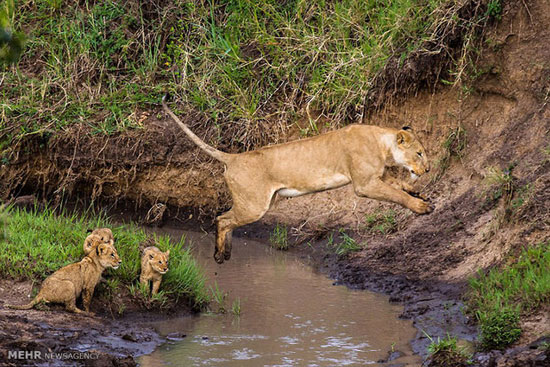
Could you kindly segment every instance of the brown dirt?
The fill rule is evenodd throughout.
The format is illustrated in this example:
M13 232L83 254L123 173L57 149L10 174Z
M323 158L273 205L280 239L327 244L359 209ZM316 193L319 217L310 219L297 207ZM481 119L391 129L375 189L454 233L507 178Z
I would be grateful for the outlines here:
M111 304L122 300L106 300L97 295L92 302L91 309L95 312L94 316L72 314L65 311L61 305L49 305L30 310L14 310L6 308L5 304L23 304L29 301L33 285L30 281L16 282L9 280L0 280L0 366L26 366L46 363L51 365L70 366L80 365L97 367L118 366L137 366L133 357L150 353L165 341L153 328L144 326L143 321L150 321L175 316L157 312L145 312L127 297L123 302L128 306L123 315L119 315L111 309ZM32 357L19 359L9 355L9 351L41 351L40 359ZM48 358L45 353L67 353L62 357ZM78 353L90 351L91 357ZM185 310L177 313L179 315L190 314Z

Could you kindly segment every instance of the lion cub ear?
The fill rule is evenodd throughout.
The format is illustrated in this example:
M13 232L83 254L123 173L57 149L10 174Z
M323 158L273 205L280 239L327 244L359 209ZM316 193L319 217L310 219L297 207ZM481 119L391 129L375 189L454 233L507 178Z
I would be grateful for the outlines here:
M149 254L149 259L152 260L154 259L154 254L150 253Z
M106 251L106 247L107 247L104 243L100 243L96 248L97 252L98 255L102 254Z
M167 250L165 253L166 256L168 257L170 253L170 250Z
M406 132L402 130L397 133L396 138L397 144L400 145L404 144L409 143L411 139L410 135Z

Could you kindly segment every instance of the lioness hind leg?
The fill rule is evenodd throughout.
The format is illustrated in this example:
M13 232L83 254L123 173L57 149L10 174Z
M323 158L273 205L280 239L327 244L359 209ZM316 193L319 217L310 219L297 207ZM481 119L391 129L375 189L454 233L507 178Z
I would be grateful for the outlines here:
M261 203L256 202L254 206L252 203L244 208L240 205L238 205L241 201L234 200L235 204L231 210L223 214L217 218L217 232L214 256L215 261L220 264L224 262L224 260L230 260L232 244L231 246L232 231L236 228L256 221L262 218L269 207L273 193L270 195L265 195L265 200Z
M226 234L225 247L224 254L224 258L225 260L229 260L231 256L232 244L232 230Z

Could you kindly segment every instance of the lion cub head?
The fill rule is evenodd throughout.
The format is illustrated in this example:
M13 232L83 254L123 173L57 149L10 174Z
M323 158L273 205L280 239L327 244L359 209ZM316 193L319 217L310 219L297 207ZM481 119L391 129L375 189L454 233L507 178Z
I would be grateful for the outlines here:
M395 162L409 170L413 179L417 178L425 173L429 172L430 168L426 151L410 127L406 126L397 132L395 144L392 151Z
M87 237L84 242L83 249L86 255L90 253L92 249L93 245L93 239L99 238L101 242L109 244L114 246L114 237L111 229L107 228L97 228L92 231Z
M95 257L103 268L109 268L117 269L120 265L122 263L116 249L113 245L109 243L105 243L102 237L95 235L90 235L86 238L88 239L92 250L86 255L93 258Z
M151 266L152 270L160 274L165 274L169 270L168 265L170 250L168 250L165 252L160 251L157 247L149 247L144 250L144 254L143 256L145 261Z

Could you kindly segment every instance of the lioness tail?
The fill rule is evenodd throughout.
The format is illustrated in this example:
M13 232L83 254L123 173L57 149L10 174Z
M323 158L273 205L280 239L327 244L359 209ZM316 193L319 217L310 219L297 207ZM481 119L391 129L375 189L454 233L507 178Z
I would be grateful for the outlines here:
M165 95L162 99L162 104L164 109L170 116L180 127L191 140L200 148L212 157L220 161L225 163L229 155L212 147L207 144L190 130L190 128L179 119L170 109L166 104L165 100L167 96Z

